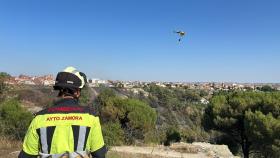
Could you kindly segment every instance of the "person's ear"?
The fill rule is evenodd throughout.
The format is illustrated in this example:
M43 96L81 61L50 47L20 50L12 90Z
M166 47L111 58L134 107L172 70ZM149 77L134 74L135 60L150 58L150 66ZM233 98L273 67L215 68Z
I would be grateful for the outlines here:
M81 90L80 89L76 91L75 94L78 99L81 95Z
M79 88L78 93L78 97L82 96L81 95L81 90Z

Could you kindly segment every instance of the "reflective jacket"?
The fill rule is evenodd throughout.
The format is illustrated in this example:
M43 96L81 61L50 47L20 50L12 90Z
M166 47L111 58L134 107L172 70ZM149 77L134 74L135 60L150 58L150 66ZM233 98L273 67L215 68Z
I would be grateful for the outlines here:
M34 158L38 155L48 157L48 155L57 154L71 153L90 152L93 157L100 158L104 158L105 156L106 150L103 139L100 123L98 117L94 116L93 111L90 107L79 106L78 101L74 99L62 99L53 106L49 108L43 110L37 113L35 117L32 121L26 134L24 139L23 148L20 154L19 153L19 158Z

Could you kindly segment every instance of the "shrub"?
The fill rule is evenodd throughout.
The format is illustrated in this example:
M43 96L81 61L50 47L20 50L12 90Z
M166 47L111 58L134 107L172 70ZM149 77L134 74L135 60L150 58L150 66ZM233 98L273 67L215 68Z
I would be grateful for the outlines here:
M9 136L14 139L18 139L18 140L23 138L27 129L28 129L28 125L29 125L33 117L32 114L21 107L18 100L14 99L9 99L11 100L7 100L0 104L0 130L1 135L3 134L7 136Z
M104 124L112 122L120 126L124 132L125 140L126 143L131 144L135 143L136 139L144 141L145 137L145 134L156 127L155 126L157 116L155 110L146 103L142 101L135 99L124 99L115 95L114 91L110 89L104 89L100 94L97 99L97 105L99 105L101 110L101 117Z
M197 133L196 133L191 129L187 129L189 130L185 130L181 131L182 135L183 142L184 141L190 143L191 143L197 140Z
M168 146L173 142L180 142L181 140L181 135L179 131L177 129L173 128L169 128L166 133L166 139L164 143L164 145Z
M86 85L81 91L81 98L80 96L79 100L82 105L86 105L89 104L90 100L90 87L89 87Z
M4 97L3 95L8 89L8 87L6 83L4 82L7 81L10 77L10 75L5 72L0 72L0 101L2 101Z
M121 127L119 123L109 122L105 124L102 127L103 134L105 143L107 143L105 144L109 146L118 145L122 145L124 142L124 132Z
M155 129L151 130L146 133L145 132L144 139L144 143L149 144L159 144L164 141L166 136L165 132L161 130L160 130Z
M139 139L143 141L145 133L154 128L155 126L156 116L156 112L150 106L145 103L141 101L133 99L129 99L113 98L108 103L103 109L104 110L102 113L107 115L107 119L112 119L109 121L118 121L125 132L126 142L130 144L133 144L135 139Z

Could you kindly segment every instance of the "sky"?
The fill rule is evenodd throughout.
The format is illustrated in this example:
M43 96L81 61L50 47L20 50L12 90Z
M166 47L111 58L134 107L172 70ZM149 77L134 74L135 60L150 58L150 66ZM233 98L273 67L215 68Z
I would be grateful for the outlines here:
M0 0L0 70L15 75L23 74L32 75L56 74L67 66L73 66L87 74L88 78L95 78L117 80L164 81L203 82L280 82L280 1L275 0L137 0L24 0ZM186 36L179 42L174 30L181 30L187 32Z

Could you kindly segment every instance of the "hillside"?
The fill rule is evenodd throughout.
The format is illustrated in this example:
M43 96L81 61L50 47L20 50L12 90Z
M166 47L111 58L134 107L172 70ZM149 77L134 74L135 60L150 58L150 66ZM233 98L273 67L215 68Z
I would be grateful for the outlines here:
M183 87L179 88L163 87L151 84L140 88L110 88L106 87L92 88L88 87L83 90L80 100L81 104L85 106L92 106L95 110L96 114L100 117L104 139L106 144L114 149L119 149L109 152L111 153L144 155L152 149L161 153L165 153L160 150L165 149L170 153L174 152L171 144L178 142L183 142L188 143L186 146L193 149L201 145L194 142L206 142L211 144L202 144L202 148L198 150L197 154L205 154L204 149L209 148L212 150L227 150L213 144L226 144L230 150L234 155L251 155L254 157L260 157L264 156L273 158L278 157L280 148L279 141L279 107L280 93L276 91L267 92L261 91L218 91L214 93L210 93L206 91L190 89ZM11 87L2 94L0 103L1 139L5 137L8 143L22 139L32 118L32 114L46 107L51 106L56 99L57 94L51 87L35 86L21 86L17 87ZM10 151L14 148L12 147L5 149L3 145L3 152Z

